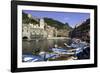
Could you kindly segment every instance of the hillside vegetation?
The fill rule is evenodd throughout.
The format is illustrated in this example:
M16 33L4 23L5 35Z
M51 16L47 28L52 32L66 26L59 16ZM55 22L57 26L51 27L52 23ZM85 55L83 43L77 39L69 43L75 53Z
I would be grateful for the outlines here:
M45 24L46 22L48 26L49 24L49 26L57 28L58 30L61 29L67 29L69 31L73 29L68 25L70 24L66 23L65 24L59 21L55 20L51 18L46 18L48 17L44 18ZM36 21L33 17L31 18L28 17L28 14L27 14L23 12L22 13L22 23L29 24L29 23L33 23L35 26L35 24L39 24L39 21ZM39 20L39 18L37 19Z

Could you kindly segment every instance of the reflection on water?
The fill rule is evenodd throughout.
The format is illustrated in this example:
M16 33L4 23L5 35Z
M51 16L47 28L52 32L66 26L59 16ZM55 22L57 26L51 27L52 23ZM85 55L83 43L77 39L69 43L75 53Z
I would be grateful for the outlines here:
M89 44L88 46L86 42L81 42L73 45L78 46L75 48L74 46L74 48L71 46L71 48L67 48L69 47L65 48L67 47L63 45L66 43L69 44L67 45L72 45L72 40L70 39L64 40L66 39L61 40L63 39L51 39L53 40L49 39L50 40L44 39L46 40L29 40L31 41L27 40L22 40L22 61L25 62L32 62L47 61L52 61L65 60L69 60L69 59L73 60L76 59L74 60L79 59L90 59L90 49ZM56 45L58 45L58 48L52 48ZM72 50L74 51L71 51Z
M48 39L50 40L44 39L46 40L33 40L29 41L25 40L22 41L22 51L23 49L22 53L25 54L23 53L31 54L32 50L36 49L40 49L42 51L48 51L50 47L51 48L54 47L55 43L56 44L60 47L65 48L64 43L68 43L69 42L68 38L67 40L63 39Z

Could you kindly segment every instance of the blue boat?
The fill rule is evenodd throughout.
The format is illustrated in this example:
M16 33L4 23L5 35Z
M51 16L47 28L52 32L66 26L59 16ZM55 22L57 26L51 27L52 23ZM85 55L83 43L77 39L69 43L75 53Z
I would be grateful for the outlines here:
M43 61L43 57L42 59L39 55L23 55L22 58L23 62L32 62Z
M33 62L46 61L50 58L54 59L60 56L57 54L49 53L45 53L47 54L34 55L23 55L22 58L23 62Z

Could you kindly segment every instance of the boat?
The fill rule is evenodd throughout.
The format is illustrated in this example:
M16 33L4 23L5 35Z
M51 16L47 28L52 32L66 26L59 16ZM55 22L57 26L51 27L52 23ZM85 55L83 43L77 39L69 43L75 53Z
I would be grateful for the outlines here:
M43 61L43 59L38 55L22 55L22 61L25 62L32 62Z
M70 55L75 54L73 52L62 48L52 48L52 50L54 53L64 55L62 54Z

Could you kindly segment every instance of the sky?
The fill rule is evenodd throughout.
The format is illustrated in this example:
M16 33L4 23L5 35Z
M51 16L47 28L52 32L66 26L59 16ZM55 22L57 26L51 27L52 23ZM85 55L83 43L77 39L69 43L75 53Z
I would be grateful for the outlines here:
M31 14L33 18L35 15L35 17L40 18L45 18L43 17L51 18L55 20L57 20L63 23L68 23L69 25L70 26L74 28L76 24L78 24L87 19L90 18L90 13L85 13L79 12L81 13L77 12L79 13L73 12L60 12L46 11L40 11L28 10L24 10L22 11L28 14Z

